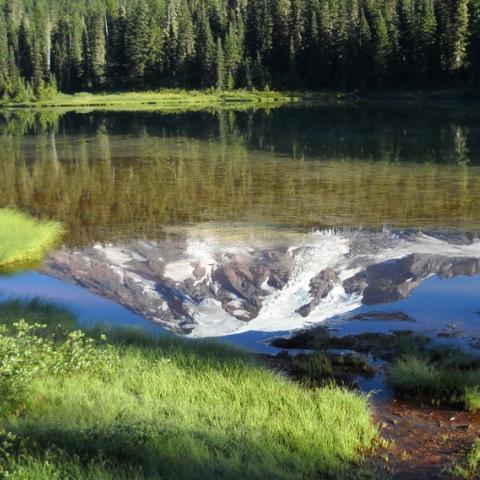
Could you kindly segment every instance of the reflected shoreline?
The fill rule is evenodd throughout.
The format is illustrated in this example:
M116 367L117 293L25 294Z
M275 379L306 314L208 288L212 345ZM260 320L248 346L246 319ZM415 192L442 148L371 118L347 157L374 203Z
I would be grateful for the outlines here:
M195 224L199 222L238 222L298 229L362 227L373 229L384 227L471 231L480 232L480 114L453 108L417 108L399 105L393 116L391 108L336 105L225 113L195 112L178 114L102 112L35 115L7 116L0 123L0 205L21 209L40 217L64 222L68 231L67 243L71 246L86 246L96 242L128 241L133 238L162 238L164 226Z

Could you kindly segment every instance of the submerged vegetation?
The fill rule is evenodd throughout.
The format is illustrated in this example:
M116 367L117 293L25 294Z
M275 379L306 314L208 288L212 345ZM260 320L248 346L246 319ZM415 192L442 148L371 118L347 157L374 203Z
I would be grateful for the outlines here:
M115 331L90 337L69 327L71 317L65 312L65 322L61 322L62 310L45 304L22 305L16 302L0 306L0 316L8 323L0 331L0 385L3 405L0 426L3 430L0 463L1 472L9 478L61 479L182 478L315 478L323 474L342 477L351 462L360 462L378 434L370 414L369 401L365 396L329 385L318 389L305 389L257 364L247 353L207 341L187 341L167 337L155 340L131 331ZM11 322L13 311L36 323ZM52 310L61 326L55 329L50 318Z
M299 333L289 338L276 338L271 343L278 348L314 350L312 354L293 357L293 372L314 382L334 376L342 378L342 365L335 361L339 356L328 352L340 349L371 355L385 362L386 378L395 395L411 400L433 405L465 408L474 411L480 409L480 356L467 353L455 347L435 345L430 338L407 330L390 333L374 333L366 332L354 335L336 336L331 334L329 330L323 326L311 330ZM342 357L352 373L367 375L372 373L372 368L364 358L348 354Z
M58 242L63 233L63 228L59 223L38 221L27 215L22 213L7 209L0 209L0 267L4 267L12 264L38 261L42 259L46 252Z

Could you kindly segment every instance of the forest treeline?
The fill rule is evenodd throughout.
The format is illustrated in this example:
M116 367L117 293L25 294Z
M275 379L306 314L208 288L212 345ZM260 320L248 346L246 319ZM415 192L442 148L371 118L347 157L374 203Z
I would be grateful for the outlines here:
M19 101L47 96L59 89L65 92L154 88L166 87L231 89L235 88L288 89L429 87L453 85L478 85L480 81L480 0L95 0L0 0L0 97Z

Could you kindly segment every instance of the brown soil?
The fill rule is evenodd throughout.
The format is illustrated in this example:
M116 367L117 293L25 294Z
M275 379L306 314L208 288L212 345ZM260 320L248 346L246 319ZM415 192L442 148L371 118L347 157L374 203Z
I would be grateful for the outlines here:
M369 461L369 465L377 474L379 478L390 478L396 480L429 480L438 479L445 480L459 478L452 474L451 469L455 462L465 461L473 443L480 435L480 413L471 413L463 411L445 410L421 407L394 400L388 403L376 406L376 419L381 429L382 437L390 441L389 445L380 447Z

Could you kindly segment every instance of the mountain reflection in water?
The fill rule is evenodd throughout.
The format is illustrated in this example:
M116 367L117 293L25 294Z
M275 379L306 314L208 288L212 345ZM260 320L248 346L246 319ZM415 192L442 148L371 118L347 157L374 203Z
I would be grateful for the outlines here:
M219 336L248 331L270 331L289 330L355 310L363 304L374 305L392 302L407 297L423 280L434 274L445 279L462 275L472 276L480 273L480 240L457 235L450 240L420 233L352 231L348 232L320 231L310 233L263 235L251 229L244 235L224 229L177 229L158 241L138 240L123 244L97 245L82 249L62 249L52 254L42 270L48 275L84 286L93 292L123 305L140 315L178 333L196 336Z

